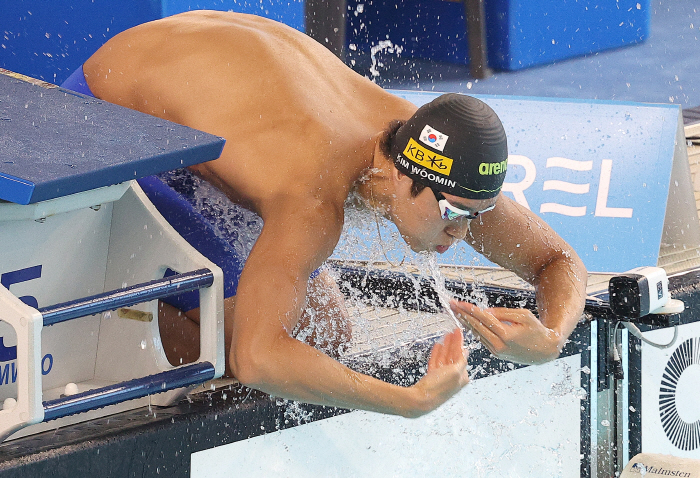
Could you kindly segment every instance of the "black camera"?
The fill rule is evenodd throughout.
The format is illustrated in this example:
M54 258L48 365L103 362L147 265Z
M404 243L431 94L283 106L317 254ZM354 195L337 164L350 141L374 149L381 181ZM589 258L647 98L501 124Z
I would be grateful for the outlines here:
M656 267L640 267L611 278L608 287L610 308L614 315L623 320L633 321L649 315L660 314L679 314L685 309L682 301L671 299L668 289L668 279L663 268Z

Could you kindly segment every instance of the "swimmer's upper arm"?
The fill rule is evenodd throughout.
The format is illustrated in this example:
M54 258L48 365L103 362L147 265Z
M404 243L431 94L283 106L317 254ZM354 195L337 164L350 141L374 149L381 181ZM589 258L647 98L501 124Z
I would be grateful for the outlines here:
M270 212L262 211L264 222L262 241L259 248L267 255L278 257L289 271L298 272L305 283L311 273L319 267L332 253L340 237L344 220L342 207L338 208L316 199L310 200L291 201L292 205L283 200L276 201Z
M265 350L279 340L286 340L302 313L306 297L306 289L309 276L332 253L342 230L342 218L334 209L320 205L304 209L300 206L294 207L277 204L274 213L267 215L262 232L251 252L241 275L239 282L233 319L229 325L232 343L230 353L232 371L240 379L247 374L243 367L260 357L260 352Z
M497 199L497 208L471 221L470 228L465 239L473 247L491 261L514 272L530 283L535 283L539 273L553 260L571 251L570 246L560 237L538 216L501 193Z
M587 278L585 266L573 249L542 220L528 210L508 198L500 196L496 208L491 212L484 214L481 221L473 220L467 239L479 251L483 250L485 256L494 262L513 271L535 287L538 314L542 324L556 332L557 347L560 351L567 338L576 326L583 311Z

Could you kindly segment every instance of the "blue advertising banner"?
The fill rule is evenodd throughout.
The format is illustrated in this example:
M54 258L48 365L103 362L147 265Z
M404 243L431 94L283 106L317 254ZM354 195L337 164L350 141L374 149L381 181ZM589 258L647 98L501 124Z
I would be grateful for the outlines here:
M508 172L503 190L508 196L540 216L571 244L584 261L589 271L606 272L620 272L644 265L656 265L662 240L674 159L678 151L684 151L684 141L678 137L680 109L677 105L652 105L621 102L494 96L478 96L495 110L503 122L509 140L509 159ZM490 265L484 258L478 259L469 246L464 244L438 257L439 263ZM440 93L394 91L420 107ZM694 215L695 207L691 189L691 208Z

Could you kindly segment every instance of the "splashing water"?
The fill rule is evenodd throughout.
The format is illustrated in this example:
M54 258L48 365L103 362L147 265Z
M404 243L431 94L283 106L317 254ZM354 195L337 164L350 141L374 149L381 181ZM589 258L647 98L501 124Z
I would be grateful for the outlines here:
M314 411L306 409L303 403L292 400L277 398L276 405L280 407L284 407L284 418L285 424L292 423L295 425L301 425L313 421L314 417Z
M348 265L371 269L388 270L402 274L410 283L407 289L394 297L382 296L380 291L369 290L364 283L354 285L343 281L340 286L348 292L347 302L352 316L353 330L352 352L372 352L372 360L382 360L377 355L388 348L409 351L404 345L446 333L454 329L455 319L449 316L449 298L445 290L443 301L432 306L448 309L445 314L435 314L425 310L419 311L412 307L424 301L425 279L431 276L425 263L428 258L412 251L395 226L385 219L349 196L345 209L345 220L343 233L331 259ZM407 300L408 310L403 305L403 300ZM381 228L381 236L376 230Z
M377 54L380 52L385 51L389 53L396 53L397 57L403 51L403 47L394 44L389 40L382 40L378 44L371 47L371 61L370 72L373 78L379 77L380 73L377 67L381 67L384 66L382 62L377 59Z
M410 320L413 327L401 329L406 333L396 337L396 343L404 343L424 337L423 333L450 332L456 326L464 331L465 345L471 349L480 348L480 343L469 329L464 327L455 316L449 304L452 297L445 285L445 278L440 269L437 253L414 253L401 237L397 229L384 218L378 217L382 231L380 240L376 231L375 216L367 209L353 207L353 200L346 203L344 231L334 253L333 259L351 263L359 257L366 258L365 266L371 269L376 262L382 270L388 260L396 263L390 263L392 271L402 273L412 282L416 301L422 294L424 285L422 280L432 278L438 299L434 305L439 309L446 309L443 314L425 313L418 317L396 317L395 321L400 322ZM367 342L372 334L372 318L354 317L353 335L358 342ZM469 300L480 307L488 307L488 300L485 293L475 281ZM406 315L397 302L399 315ZM362 340L359 336L364 337L364 331L368 336ZM372 337L373 342L377 342L377 337ZM351 291L351 303L353 295Z
M462 329L463 328L460 322L456 317L450 306L451 297L448 292L445 286L445 279L440 270L437 260L437 255L434 253L425 253L420 255L424 258L424 265L430 276L434 281L434 286L437 293L440 304L454 322L458 328Z

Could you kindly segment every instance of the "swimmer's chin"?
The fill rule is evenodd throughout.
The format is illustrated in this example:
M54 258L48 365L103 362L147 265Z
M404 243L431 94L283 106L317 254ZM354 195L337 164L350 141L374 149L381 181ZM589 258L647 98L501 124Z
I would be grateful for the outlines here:
M408 240L404 237L406 243L412 251L416 253L431 252L437 252L441 254L447 251L452 245L441 245L435 246L427 244L421 243L419 244Z
M436 252L442 254L446 252L452 245L425 246L421 246L413 244L407 243L412 251L417 253L432 252Z

